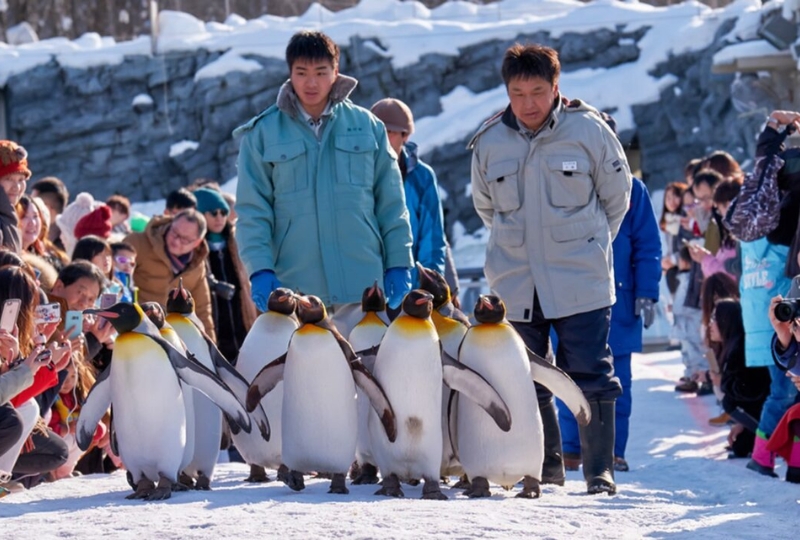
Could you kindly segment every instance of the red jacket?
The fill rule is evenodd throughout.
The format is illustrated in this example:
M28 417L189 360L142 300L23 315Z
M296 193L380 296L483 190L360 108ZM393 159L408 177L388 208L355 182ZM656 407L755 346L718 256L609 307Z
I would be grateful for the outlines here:
M48 389L57 385L59 380L57 372L46 367L41 367L34 376L33 384L21 392L10 401L15 408L26 402L29 399L37 396Z

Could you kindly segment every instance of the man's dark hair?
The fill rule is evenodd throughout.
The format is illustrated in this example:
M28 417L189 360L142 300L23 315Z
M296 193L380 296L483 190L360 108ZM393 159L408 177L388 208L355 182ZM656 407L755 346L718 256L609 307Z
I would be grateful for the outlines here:
M730 203L738 196L742 186L742 182L737 179L726 179L719 182L714 190L713 197L712 199L714 203L719 204Z
M557 51L552 48L540 45L524 45L517 43L507 49L503 59L501 74L505 84L507 87L511 80L519 78L524 80L536 77L543 79L554 85L558 82L561 68Z
M38 180L30 186L31 191L36 190L40 196L47 194L52 196L52 200L56 202L58 212L61 213L68 203L69 197L69 193L64 183L58 177L50 176Z
M197 201L194 195L190 191L185 188L180 188L173 191L166 197L166 209L171 210L180 210L192 208L197 208Z
M95 281L98 285L101 291L105 285L106 279L99 268L90 262L85 260L77 260L64 267L59 273L58 280L62 282L64 286L69 286L81 279L86 278Z
M173 223L182 219L195 224L198 229L198 236L202 238L205 237L207 230L207 222L203 214L193 208L182 210L173 216L172 223Z
M295 61L299 60L322 61L330 61L335 69L339 63L339 47L330 37L319 31L312 31L306 30L295 33L290 40L286 49L286 60L290 71Z
M709 169L703 169L693 176L692 190L701 184L706 184L713 190L717 184L724 180L723 176L715 170Z
M137 253L136 249L130 244L126 242L115 242L110 244L111 252L112 250L112 255L116 256L120 251L128 251L132 253Z
M115 209L119 212L127 216L131 215L130 214L130 200L126 197L122 195L116 194L109 197L106 201L106 205L113 209Z

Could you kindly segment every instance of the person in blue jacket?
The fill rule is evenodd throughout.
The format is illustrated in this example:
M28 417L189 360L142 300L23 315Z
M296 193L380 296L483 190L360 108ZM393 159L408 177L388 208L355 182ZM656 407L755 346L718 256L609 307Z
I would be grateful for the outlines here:
M411 287L411 228L395 152L390 148L383 124L367 110L352 103L349 98L358 81L339 73L339 49L330 37L319 31L302 31L292 35L285 52L291 78L280 89L275 104L233 132L242 135L238 164L237 209L239 220L236 233L241 259L249 276L254 304L264 312L270 293L281 285L320 297L343 335L362 317L360 300L364 289L382 278L389 307L397 308Z
M627 471L629 467L625 459L625 451L629 433L629 421L632 409L631 382L631 353L642 351L642 327L647 328L652 324L655 316L655 304L659 297L661 245L660 232L647 188L642 181L634 177L630 205L617 236L613 242L614 274L617 301L612 308L608 343L614 355L614 370L622 386L622 395L617 399L615 414L616 426L614 452L615 458L614 468L618 471ZM559 401L558 406L564 461L566 470L578 470L581 448L577 423L568 409Z
M423 267L435 270L445 276L446 245L443 214L436 175L431 167L418 158L416 144L408 140L414 129L414 119L410 108L402 101L392 98L385 98L375 103L371 108L371 112L385 124L390 145L398 156L398 164L401 171L413 238L412 253L414 261L421 263ZM412 280L415 287L419 285L416 267L412 272Z

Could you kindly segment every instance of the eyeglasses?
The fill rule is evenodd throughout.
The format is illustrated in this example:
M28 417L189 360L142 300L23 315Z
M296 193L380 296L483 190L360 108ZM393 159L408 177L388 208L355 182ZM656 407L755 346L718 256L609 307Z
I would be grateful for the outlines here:
M118 264L124 265L131 264L129 265L134 266L136 265L136 261L135 257L117 256L116 255L115 260Z
M222 209L218 209L216 210L207 212L212 216L215 217L223 216L223 217L227 216L229 212L226 210Z
M192 238L180 235L172 227L168 230L168 234L172 235L174 238L184 245L189 245L193 243L198 239Z

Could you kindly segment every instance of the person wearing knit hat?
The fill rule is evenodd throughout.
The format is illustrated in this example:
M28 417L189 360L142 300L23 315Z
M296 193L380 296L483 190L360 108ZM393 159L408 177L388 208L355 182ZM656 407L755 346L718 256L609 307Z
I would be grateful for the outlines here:
M76 241L74 231L78 221L84 216L96 209L101 203L96 201L90 193L84 192L77 195L75 200L66 207L62 213L56 217L56 222L61 230L61 239L65 252L71 257Z
M0 189L0 230L0 245L19 254L21 247L21 243L18 228L18 221L15 207L24 193L26 188L27 182L31 176L31 172L28 166L28 156L26 150L14 141L6 140L0 140Z
M222 193L214 189L204 187L196 190L193 193L197 201L197 210L202 213L213 212L219 210L223 210L226 217L231 209L222 194Z
M197 201L197 210L203 213L207 223L207 231L205 239L209 249L207 270L211 286L212 312L218 347L226 358L233 361L238 357L240 347L257 316L256 306L251 298L248 276L239 255L233 226L228 223L230 208L222 193L215 188L203 187L192 191Z
M111 219L112 215L111 208L105 204L100 204L97 208L79 219L74 228L74 236L76 241L88 235L94 235L106 239L110 236L113 226Z

